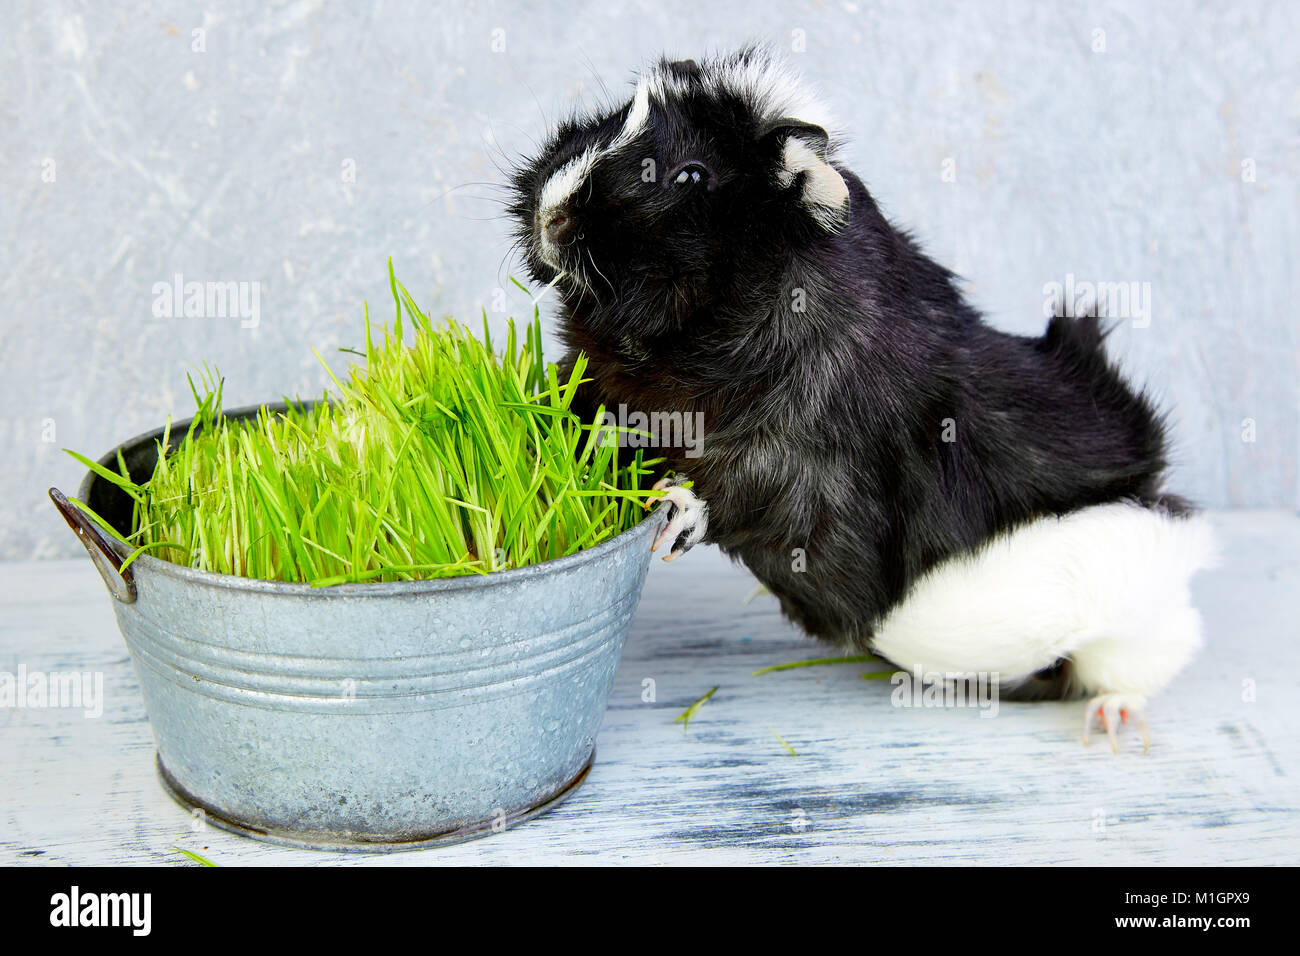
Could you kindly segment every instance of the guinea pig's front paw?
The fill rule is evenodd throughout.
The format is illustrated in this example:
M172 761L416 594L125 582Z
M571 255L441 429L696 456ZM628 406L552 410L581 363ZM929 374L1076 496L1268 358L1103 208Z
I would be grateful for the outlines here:
M688 488L682 486L686 476L678 476L662 479L653 486L653 490L667 490L659 500L660 505L667 505L668 522L652 546L652 552L667 540L673 542L670 553L662 559L670 562L683 554L701 540L706 532L708 523L708 505Z

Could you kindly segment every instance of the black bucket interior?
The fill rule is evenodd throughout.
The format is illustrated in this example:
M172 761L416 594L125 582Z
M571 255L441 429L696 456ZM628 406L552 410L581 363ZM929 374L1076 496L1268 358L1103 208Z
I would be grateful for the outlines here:
M91 471L79 489L79 497L98 515L125 537L132 533L133 499L124 491ZM131 481L139 484L149 480L157 461L158 444L162 439L166 428L159 428L150 432L139 435L103 456L98 462L113 472L119 472L117 455L120 450ZM282 413L288 408L283 402L264 405L250 406L224 412L224 418L228 420L254 419L263 406L273 412ZM193 419L172 423L168 452L174 449L187 432ZM301 407L310 407L314 402L304 402Z

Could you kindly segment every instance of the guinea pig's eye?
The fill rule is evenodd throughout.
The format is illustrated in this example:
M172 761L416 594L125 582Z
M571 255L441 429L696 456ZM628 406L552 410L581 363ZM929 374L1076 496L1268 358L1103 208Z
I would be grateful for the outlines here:
M675 186L689 186L704 185L707 189L712 189L716 181L710 169L702 163L697 161L688 161L675 169L668 178L668 182Z

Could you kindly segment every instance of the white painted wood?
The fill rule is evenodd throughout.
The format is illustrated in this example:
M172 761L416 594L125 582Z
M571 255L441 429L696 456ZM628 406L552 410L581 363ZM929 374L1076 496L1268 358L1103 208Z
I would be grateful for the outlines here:
M812 668L751 677L756 667L827 654L782 621L770 596L745 604L754 579L712 549L699 549L672 565L655 562L600 735L596 768L582 789L552 813L485 839L442 849L382 856L326 854L274 847L212 829L192 833L188 815L165 796L154 777L152 741L132 669L105 591L88 560L0 565L0 670L99 670L105 674L106 709L98 720L70 710L0 708L0 863L87 864L189 864L169 847L193 849L224 865L341 864L349 865L885 862L912 863L1251 864L1300 862L1300 652L1296 645L1300 568L1300 518L1286 513L1223 512L1214 517L1226 545L1223 567L1198 579L1195 590L1207 622L1208 648L1195 665L1151 704L1153 746L1145 758L1134 734L1116 758L1102 739L1086 750L1080 743L1081 704L1001 704L996 719L983 719L976 710L894 708L888 681L861 681L862 664ZM673 718L714 684L720 688L684 733ZM1243 701L1243 681L1255 681L1257 701ZM655 701L642 702L644 680L654 680ZM790 757L774 732L797 750Z

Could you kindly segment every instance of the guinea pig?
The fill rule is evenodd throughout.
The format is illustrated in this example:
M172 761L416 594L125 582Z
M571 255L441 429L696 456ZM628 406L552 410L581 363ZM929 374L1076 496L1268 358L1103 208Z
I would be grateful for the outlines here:
M588 356L580 408L688 416L705 424L699 447L663 446L669 559L706 540L745 564L807 633L850 651L875 653L905 671L991 680L1005 697L1086 697L1082 737L1100 720L1114 748L1120 721L1134 717L1148 746L1145 704L1195 655L1202 628L1188 592L1191 574L1212 562L1213 540L1205 518L1161 488L1167 453L1164 420L1147 397L1126 383L1104 353L1099 318L1057 314L1038 338L1006 334L985 324L956 287L953 275L886 220L864 184L836 158L841 141L824 108L778 58L760 46L706 60L661 61L640 74L626 103L561 122L542 149L512 172L510 209L525 265L535 281L555 285L566 371L579 352Z

